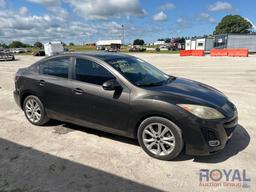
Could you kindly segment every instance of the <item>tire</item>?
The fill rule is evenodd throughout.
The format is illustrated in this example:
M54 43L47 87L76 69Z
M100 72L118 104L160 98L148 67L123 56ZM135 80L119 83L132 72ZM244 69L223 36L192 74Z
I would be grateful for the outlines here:
M143 150L152 157L162 160L171 160L178 156L182 150L183 148L184 142L182 137L182 133L179 127L169 120L165 118L159 117L152 117L145 119L139 126L137 135L139 143ZM161 130L161 132L159 132L159 131L159 126Z
M31 95L26 97L23 103L23 110L25 114L25 115L29 122L35 125L40 126L46 124L49 120L45 111L45 109L42 103L38 97L33 95Z

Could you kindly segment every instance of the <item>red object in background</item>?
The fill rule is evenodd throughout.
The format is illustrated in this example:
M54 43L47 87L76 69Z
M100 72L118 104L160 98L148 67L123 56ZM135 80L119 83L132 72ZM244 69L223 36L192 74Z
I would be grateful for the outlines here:
M249 52L247 48L243 48L239 49L211 49L211 54L209 55L214 56L226 56L241 57L248 57Z
M180 56L191 56L191 50L180 50Z
M228 56L228 50L226 49L211 49L210 55L213 56Z
M192 50L191 52L191 56L204 56L205 55L204 50Z
M180 50L180 56L204 56L205 55L204 50Z
M228 56L237 57L248 57L248 52L249 52L247 48L242 48L244 49L228 49Z

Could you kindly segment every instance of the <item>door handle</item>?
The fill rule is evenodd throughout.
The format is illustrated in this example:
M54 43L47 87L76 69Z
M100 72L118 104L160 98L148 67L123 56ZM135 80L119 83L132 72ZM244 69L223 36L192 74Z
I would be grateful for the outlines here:
M46 82L44 80L40 80L39 83L40 86L44 86Z
M73 92L77 95L80 95L84 93L84 91L83 90L79 88L75 88L74 90L73 88Z

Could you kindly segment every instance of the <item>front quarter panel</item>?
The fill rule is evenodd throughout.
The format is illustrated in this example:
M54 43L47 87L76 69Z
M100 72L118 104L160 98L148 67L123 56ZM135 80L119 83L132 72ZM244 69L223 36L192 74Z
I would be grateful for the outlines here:
M129 121L128 126L134 128L133 132L129 133L135 138L137 137L137 129L139 125L142 121L148 117L154 116L158 116L167 118L175 123L179 126L178 124L179 120L184 118L188 116L188 114L175 104L175 98L167 97L163 95L145 94L147 95L135 96L131 96L131 109Z

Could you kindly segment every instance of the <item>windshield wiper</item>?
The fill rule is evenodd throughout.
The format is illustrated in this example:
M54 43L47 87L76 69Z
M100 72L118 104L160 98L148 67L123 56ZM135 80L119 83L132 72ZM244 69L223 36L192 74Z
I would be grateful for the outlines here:
M172 81L176 79L177 78L173 76L169 76L168 79L160 82L157 82L145 84L136 84L137 86L142 87L159 86L160 86L164 84L170 83Z

